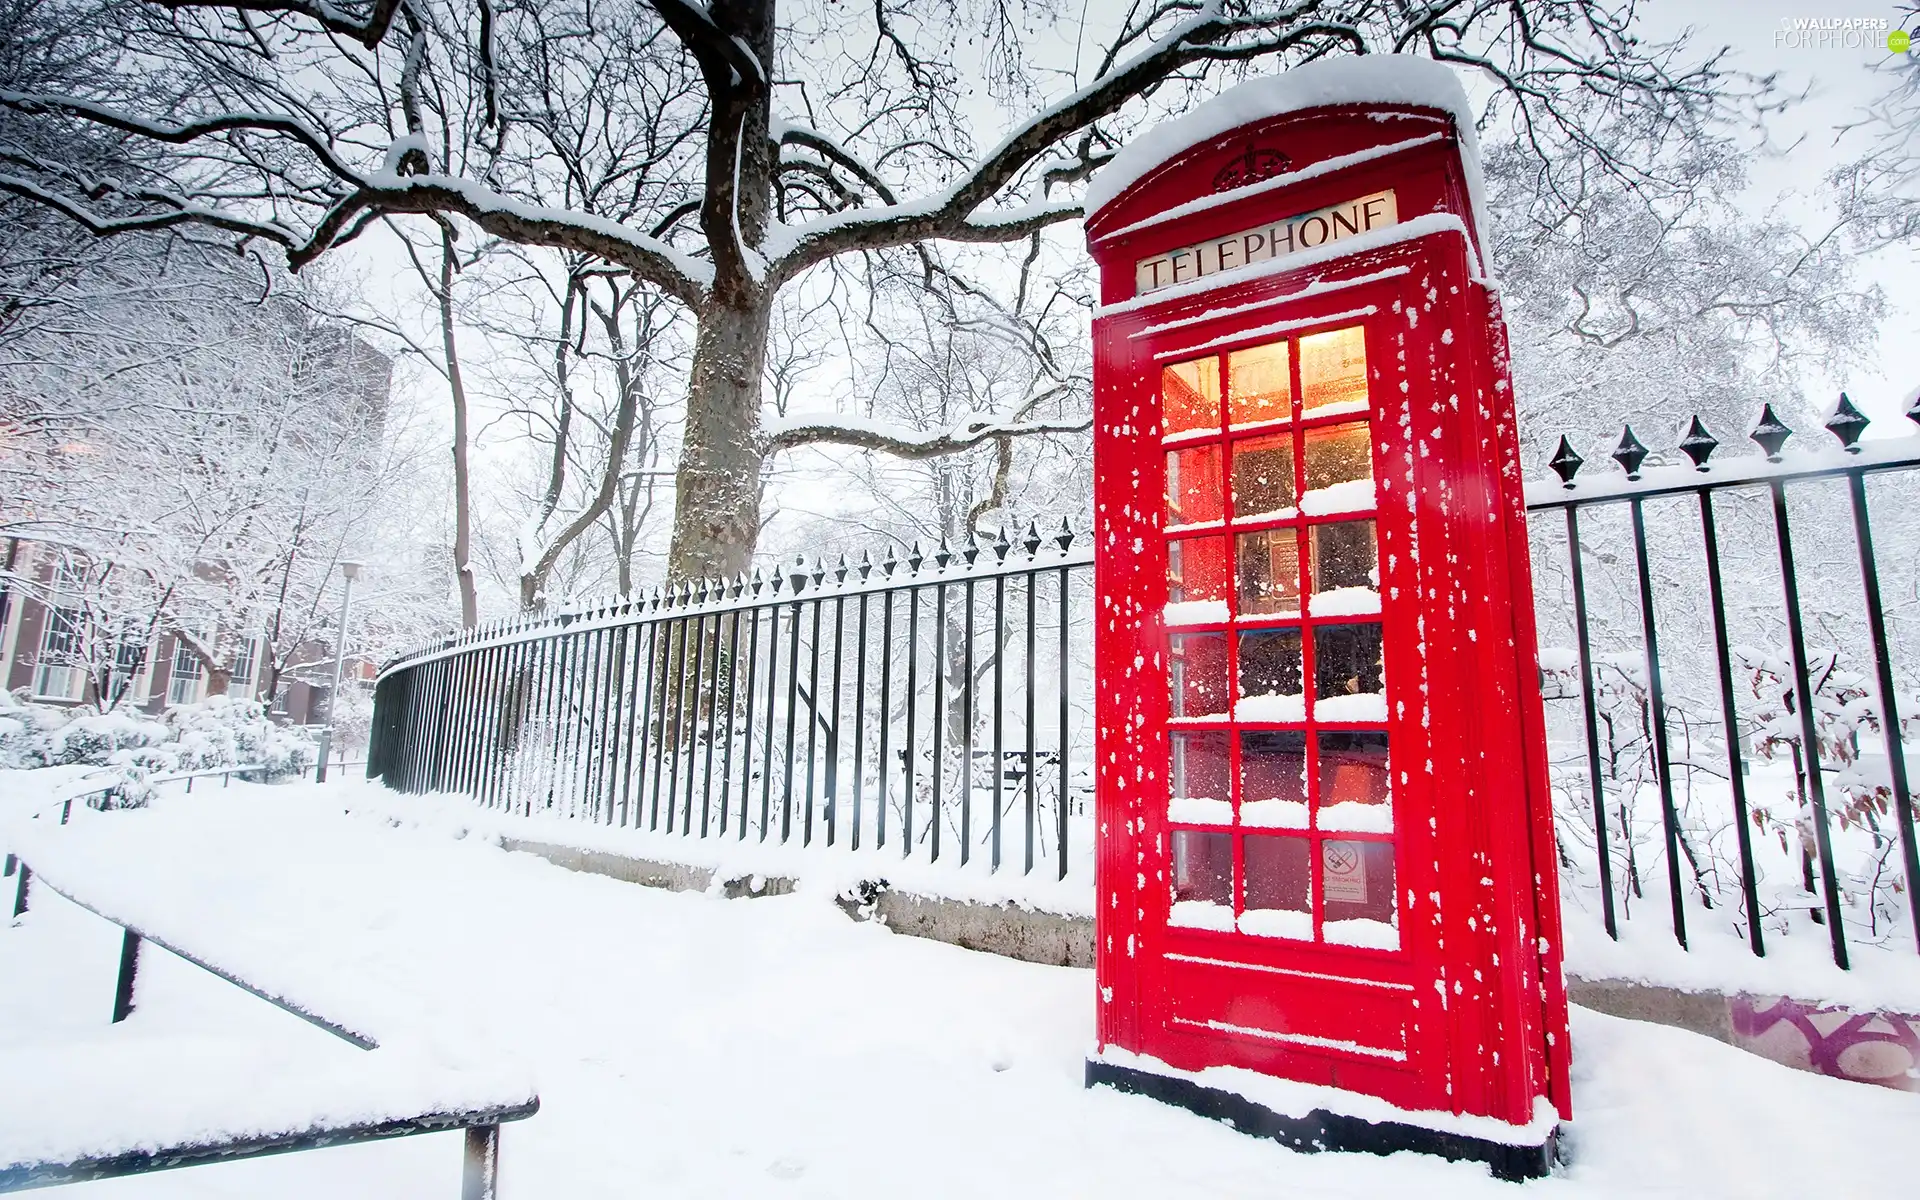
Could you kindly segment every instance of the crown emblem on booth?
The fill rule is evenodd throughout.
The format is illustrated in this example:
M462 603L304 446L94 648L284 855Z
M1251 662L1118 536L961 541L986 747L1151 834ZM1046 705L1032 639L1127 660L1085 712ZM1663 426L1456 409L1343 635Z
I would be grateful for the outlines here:
M1213 192L1222 192L1242 187L1268 179L1283 173L1289 168L1291 161L1286 154L1275 148L1257 146L1250 143L1221 169L1213 179Z

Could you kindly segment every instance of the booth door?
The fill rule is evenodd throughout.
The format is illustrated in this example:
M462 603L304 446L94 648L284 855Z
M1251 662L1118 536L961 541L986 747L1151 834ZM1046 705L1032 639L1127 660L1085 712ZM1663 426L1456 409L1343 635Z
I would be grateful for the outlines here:
M1394 575L1407 512L1377 504L1376 480L1412 392L1406 376L1408 324L1385 288L1375 304L1323 318L1277 305L1241 322L1246 334L1201 325L1143 346L1160 378L1165 489L1168 799L1162 831L1168 887L1164 931L1147 996L1160 1057L1187 1067L1223 1062L1314 1082L1363 1088L1413 1106L1446 1104L1419 1092L1420 1062L1440 1034L1439 1014L1423 1023L1419 1006L1439 1007L1406 912L1429 850L1417 790L1404 768L1421 757L1419 722L1389 721L1390 678L1413 680L1412 596L1397 598Z

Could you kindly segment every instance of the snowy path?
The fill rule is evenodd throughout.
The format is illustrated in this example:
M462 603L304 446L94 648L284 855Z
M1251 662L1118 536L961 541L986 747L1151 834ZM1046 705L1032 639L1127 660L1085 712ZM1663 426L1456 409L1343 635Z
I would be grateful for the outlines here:
M746 901L662 892L570 872L483 845L341 815L338 789L235 787L228 792L163 800L154 810L89 818L117 823L103 855L122 873L203 855L245 881L234 905L289 914L289 952L339 972L343 989L389 998L387 1021L431 1020L440 1036L491 1046L532 1066L544 1109L503 1132L503 1197L1032 1197L1515 1196L1476 1167L1399 1157L1301 1156L1143 1100L1079 1086L1091 1022L1090 973L1003 960L852 923L818 894ZM1692 1035L1576 1012L1576 1167L1526 1191L1571 1197L1900 1195L1920 1171L1920 1098L1795 1073ZM185 964L156 953L143 972L140 1010L124 1026L107 1027L118 931L44 892L16 927L0 926L0 1047L62 1039L197 1039L260 1050L263 1073L279 1056L357 1053ZM440 1136L82 1186L48 1195L362 1197L452 1195L457 1174L458 1141ZM33 1081L0 1078L0 1107L17 1100Z

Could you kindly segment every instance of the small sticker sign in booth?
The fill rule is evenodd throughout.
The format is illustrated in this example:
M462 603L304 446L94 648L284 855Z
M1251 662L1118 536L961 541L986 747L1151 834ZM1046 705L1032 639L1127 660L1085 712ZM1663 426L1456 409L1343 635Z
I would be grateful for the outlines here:
M1088 197L1087 237L1100 269L1095 424L1099 1052L1088 1079L1161 1097L1312 1148L1417 1149L1487 1161L1502 1176L1544 1173L1558 1122L1570 1116L1557 894L1516 431L1499 306L1481 267L1482 212L1468 104L1447 67L1386 55L1311 66L1244 85L1129 145Z

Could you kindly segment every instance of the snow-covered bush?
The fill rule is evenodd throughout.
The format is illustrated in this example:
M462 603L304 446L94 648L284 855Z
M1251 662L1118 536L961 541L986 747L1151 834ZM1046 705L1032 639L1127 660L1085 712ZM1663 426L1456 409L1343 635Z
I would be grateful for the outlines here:
M218 696L197 704L172 707L156 719L128 706L103 714L29 703L0 692L0 768L24 769L71 765L127 767L130 785L144 780L145 775L259 764L261 778L270 781L296 776L312 768L318 747L300 730L272 725L261 702Z

